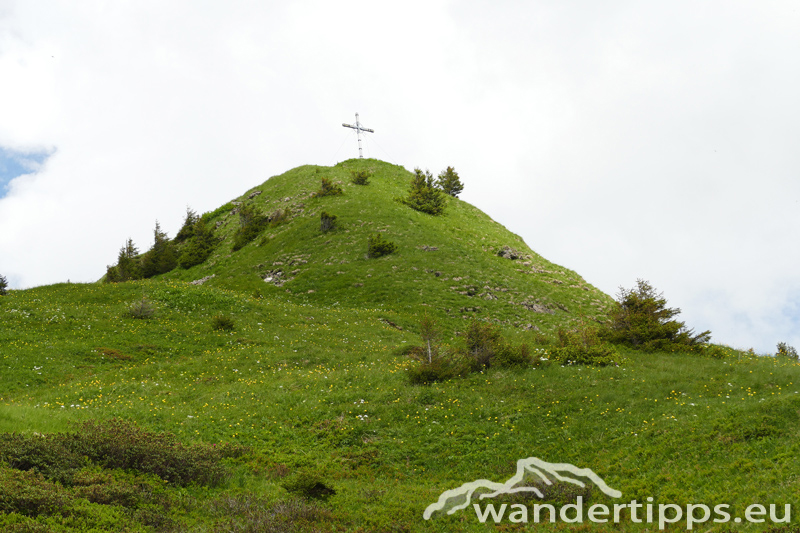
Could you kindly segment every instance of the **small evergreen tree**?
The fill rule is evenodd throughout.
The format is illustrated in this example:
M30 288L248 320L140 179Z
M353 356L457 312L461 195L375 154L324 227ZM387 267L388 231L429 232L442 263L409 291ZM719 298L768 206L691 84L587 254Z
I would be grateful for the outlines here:
M143 277L147 278L173 270L178 264L177 256L174 245L169 239L167 234L161 230L160 225L157 220L154 232L154 244L143 256L141 262L141 273Z
M463 185L453 167L448 166L446 170L442 171L438 176L436 184L442 191L451 196L456 197L463 191Z
M338 185L332 182L327 178L323 177L321 180L321 185L320 190L315 193L314 196L319 197L339 195L343 194L342 188Z
M369 184L369 178L372 174L367 170L350 170L351 178L351 182L356 185L363 185L365 186Z
M185 219L183 224L176 236L174 240L175 243L180 243L191 238L194 234L195 226L200 217L191 208L187 207Z
M0 275L0 296L5 295L8 293L8 283L6 277L2 275Z
M693 330L686 328L685 323L672 319L682 311L678 308L668 308L662 293L658 293L647 281L638 279L636 288L629 290L621 288L617 296L617 305L608 313L612 323L600 332L601 336L612 342L628 345L634 348L647 350L658 349L668 349L672 347L690 347L709 342L711 335L710 330L695 335Z
M237 251L253 240L269 226L270 222L270 218L256 211L252 205L241 206L239 213L240 227L234 235L232 251Z
M393 241L384 240L382 235L379 233L368 238L368 249L367 256L370 258L375 258L390 254L397 250L397 246Z
M328 214L328 213L323 211L321 214L321 224L320 228L321 232L325 232L333 230L336 226L337 215Z
M139 279L142 279L142 271L139 258L138 259L139 251L133 242L130 237L124 246L119 250L117 265L108 266L105 281L107 283L113 283Z
M191 233L193 235L189 241L185 246L179 258L179 264L181 268L187 269L191 267L204 262L212 253L217 242L212 229L203 218L198 218L192 228Z
M435 186L434 180L432 174L428 171L423 172L420 168L416 168L414 177L410 185L408 196L401 199L401 202L418 211L434 215L438 215L442 214L446 205L445 200L444 193Z

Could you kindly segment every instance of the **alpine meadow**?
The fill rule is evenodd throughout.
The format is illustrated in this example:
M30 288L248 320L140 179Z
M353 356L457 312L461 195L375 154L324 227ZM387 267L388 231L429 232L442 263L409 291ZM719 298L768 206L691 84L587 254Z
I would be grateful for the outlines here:
M331 167L303 166L267 180L213 211L199 214L190 209L173 239L156 223L152 243L135 243L122 234L103 279L87 284L64 283L21 290L0 290L0 530L6 532L287 532L656 531L660 526L624 509L619 522L581 523L563 518L486 520L487 497L452 513L422 514L445 492L478 479L502 483L514 476L519 459L532 458L590 469L623 497L613 499L589 481L526 479L542 496L520 491L494 497L495 508L535 505L642 503L673 506L665 531L685 530L693 524L674 515L694 505L727 506L731 521L695 520L695 531L799 531L795 505L800 494L800 371L795 349L784 345L778 354L758 354L712 343L711 332L694 332L656 289L659 280L623 280L619 295L606 295L573 271L545 260L512 232L457 196L471 181L451 166L437 175L370 159L352 159ZM754 504L777 508L757 522L733 521Z

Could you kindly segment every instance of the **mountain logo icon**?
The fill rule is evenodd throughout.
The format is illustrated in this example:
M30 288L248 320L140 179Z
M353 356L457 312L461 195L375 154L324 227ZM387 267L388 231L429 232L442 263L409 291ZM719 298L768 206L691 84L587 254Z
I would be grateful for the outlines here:
M423 513L423 518L428 521L436 511L444 511L448 514L452 514L469 506L476 492L481 489L477 496L478 499L487 499L506 494L512 494L526 492L535 494L538 498L544 498L544 494L538 487L521 484L532 478L541 485L553 485L554 481L570 483L583 488L587 485L582 479L589 480L608 496L619 499L623 493L610 487L594 472L588 468L580 468L568 463L550 463L534 457L517 460L516 474L504 483L481 479L466 483L455 489L447 490L440 495L436 503L430 504Z

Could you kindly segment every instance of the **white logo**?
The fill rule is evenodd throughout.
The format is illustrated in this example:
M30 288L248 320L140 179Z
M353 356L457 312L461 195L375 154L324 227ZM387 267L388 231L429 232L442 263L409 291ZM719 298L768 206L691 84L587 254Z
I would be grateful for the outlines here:
M549 463L535 457L530 457L518 460L516 474L504 483L499 483L484 479L480 479L463 485L458 488L445 491L439 497L437 502L430 505L425 509L423 516L425 520L429 519L434 512L444 510L449 501L453 506L447 510L447 514L452 514L469 506L474 493L478 489L487 489L492 492L483 492L478 495L478 499L492 498L500 495L524 492L530 492L543 499L545 495L535 486L516 486L532 474L548 486L553 484L552 478L558 481L572 483L582 488L587 485L579 479L560 473L566 472L574 476L591 480L602 492L611 497L618 498L622 496L621 492L611 488L596 474L589 468L579 468L569 463ZM545 473L551 474L549 478Z

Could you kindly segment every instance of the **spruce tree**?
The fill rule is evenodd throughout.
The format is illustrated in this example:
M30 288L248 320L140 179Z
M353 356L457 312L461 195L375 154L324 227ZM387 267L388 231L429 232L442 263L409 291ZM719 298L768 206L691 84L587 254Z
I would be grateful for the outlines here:
M463 191L463 185L453 167L448 166L446 170L442 171L438 176L436 184L442 191L451 196L456 197Z
M199 219L197 213L189 207L187 209L185 219L183 224L176 236L174 240L175 243L180 243L192 237L194 233L195 225Z
M8 283L6 277L2 275L0 275L0 296L2 295L6 295L8 292Z
M141 262L142 275L146 278L171 271L177 266L177 259L174 247L167 234L161 230L160 225L157 220L154 232L154 244L144 255Z
M409 192L407 197L401 199L402 202L415 210L434 215L438 215L443 213L446 203L444 193L435 186L434 180L432 174L428 171L423 172L420 168L415 168L415 174L409 188Z
M186 269L201 263L205 261L212 253L217 242L212 229L203 218L198 218L192 229L193 236L186 245L179 259L179 263L182 268Z

